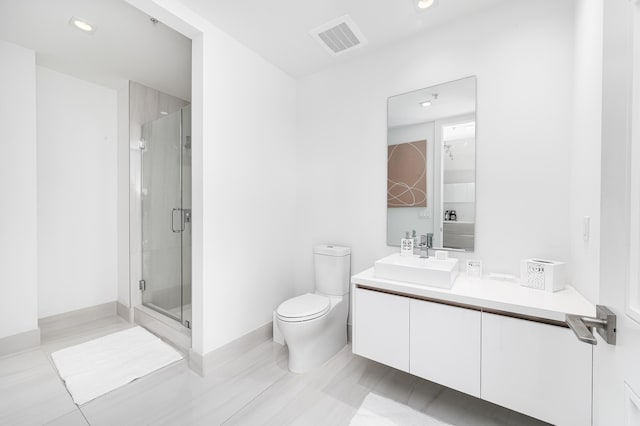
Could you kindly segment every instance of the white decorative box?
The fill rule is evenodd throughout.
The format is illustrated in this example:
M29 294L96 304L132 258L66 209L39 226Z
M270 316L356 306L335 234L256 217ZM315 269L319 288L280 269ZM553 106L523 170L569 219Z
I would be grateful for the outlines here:
M561 290L565 287L565 263L553 261L536 259L526 259L521 261L521 285L527 287L553 292Z

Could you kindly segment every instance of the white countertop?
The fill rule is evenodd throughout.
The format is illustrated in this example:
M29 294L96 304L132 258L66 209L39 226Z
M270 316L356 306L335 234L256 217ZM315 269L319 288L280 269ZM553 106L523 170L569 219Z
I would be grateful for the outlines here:
M566 313L588 316L595 316L595 307L571 286L557 292L551 292L523 287L516 282L512 282L486 278L470 277L463 273L459 275L451 289L445 289L425 286L379 278L374 276L374 267L352 276L351 282L355 284L383 290L461 304L469 305L511 313L564 322Z

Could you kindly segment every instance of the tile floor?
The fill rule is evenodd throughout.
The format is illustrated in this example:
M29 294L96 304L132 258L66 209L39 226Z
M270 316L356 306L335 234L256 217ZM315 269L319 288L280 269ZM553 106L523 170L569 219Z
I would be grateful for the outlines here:
M237 358L218 366L205 379L192 372L184 360L166 367L79 407L74 404L49 359L50 352L132 326L119 317L112 316L85 322L80 325L51 327L42 331L42 347L0 358L0 425L180 425L347 425L368 393L372 392L410 406L431 416L456 426L506 425L529 426L546 424L533 419L354 355L349 345L319 369L304 375L297 375L287 371L287 349L270 341L258 345Z

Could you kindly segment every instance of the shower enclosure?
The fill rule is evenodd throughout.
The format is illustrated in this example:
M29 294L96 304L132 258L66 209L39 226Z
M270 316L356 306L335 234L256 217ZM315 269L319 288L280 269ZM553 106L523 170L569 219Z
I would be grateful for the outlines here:
M178 321L190 329L191 321L191 110L189 105L179 110L143 125L142 130L141 180L142 279L139 286L142 291L142 304Z

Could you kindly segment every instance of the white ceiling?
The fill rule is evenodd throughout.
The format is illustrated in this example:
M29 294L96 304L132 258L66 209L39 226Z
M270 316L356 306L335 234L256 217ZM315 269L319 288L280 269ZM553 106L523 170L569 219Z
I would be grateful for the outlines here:
M191 100L191 40L160 23L155 25L150 22L150 17L120 0L0 0L0 38L36 51L38 64L87 80L115 88L124 80L132 80L186 100ZM67 24L72 16L84 19L97 28L93 35L86 34Z
M122 80L133 80L186 100L191 100L191 40L161 24L153 25L148 16L121 0L0 0L0 38L37 51L37 64L111 87L117 87ZM289 0L179 0L281 69L296 78L311 74L323 68L375 50L458 18L508 0L437 0L435 7L418 13L413 0L327 0L311 1ZM309 34L310 30L345 14L350 15L363 33L369 44L339 56L330 56ZM71 15L83 18L98 28L93 35L84 34L68 24Z
M436 120L475 112L476 106L476 81L475 76L454 81L392 97L388 100L388 127L404 126L419 123L431 122ZM426 100L432 100L432 106L423 107L419 104ZM437 94L437 99L434 99L434 94Z
M371 51L463 16L489 7L507 0L437 0L436 6L418 13L413 0L317 0L313 1L295 0L180 0L185 4L235 38L292 76L299 77L311 74L325 67ZM369 42L366 46L336 57L331 56L309 35L309 31L333 19L346 14L350 15Z

